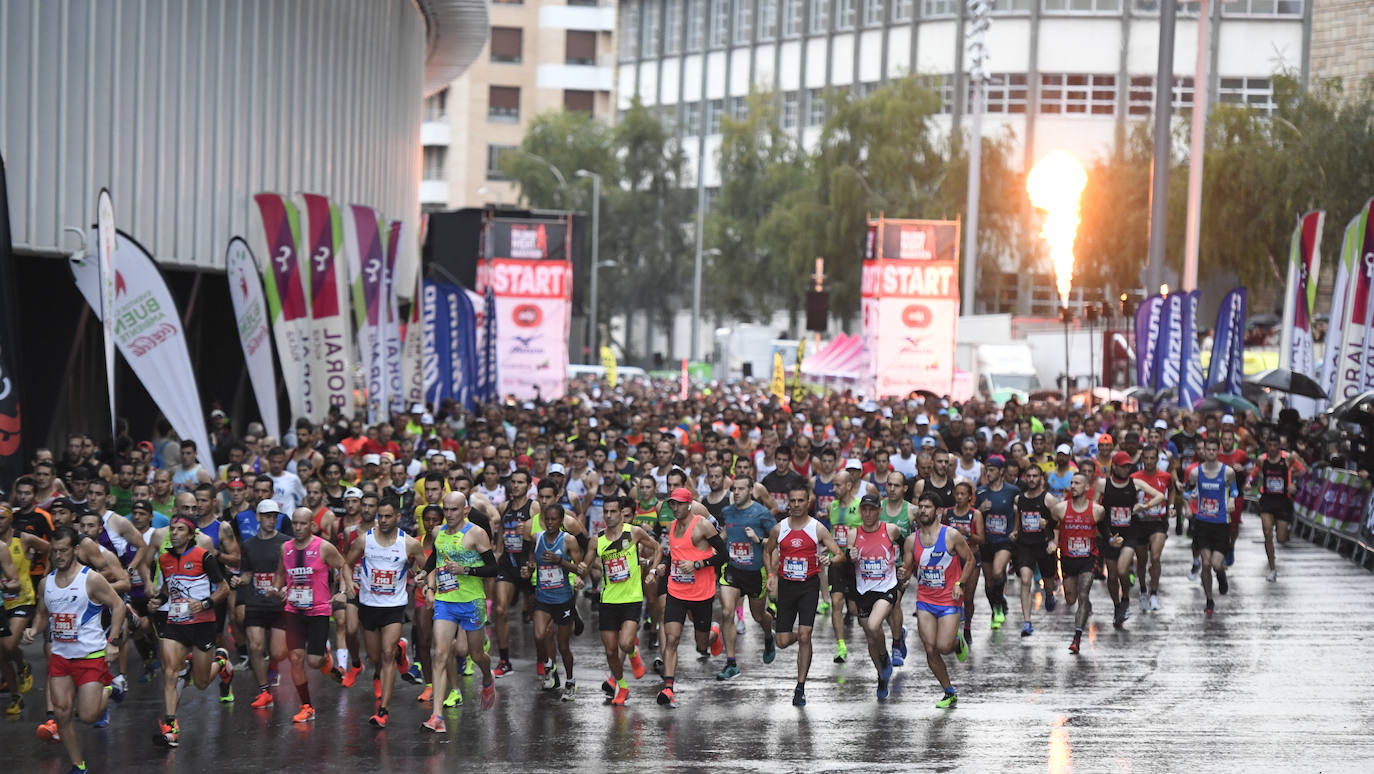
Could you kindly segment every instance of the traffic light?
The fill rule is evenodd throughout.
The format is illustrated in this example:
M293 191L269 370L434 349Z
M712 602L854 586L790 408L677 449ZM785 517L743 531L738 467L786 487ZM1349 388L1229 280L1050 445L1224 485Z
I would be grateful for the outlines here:
M1121 316L1128 319L1133 317L1135 310L1135 306L1126 292L1122 292L1119 298L1119 305Z

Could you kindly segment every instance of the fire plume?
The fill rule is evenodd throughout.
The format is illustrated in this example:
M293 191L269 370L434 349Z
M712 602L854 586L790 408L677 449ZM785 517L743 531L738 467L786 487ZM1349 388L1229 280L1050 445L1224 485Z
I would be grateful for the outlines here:
M1053 151L1037 162L1028 174L1026 186L1032 205L1046 212L1040 236L1048 243L1062 305L1067 306L1074 265L1074 246L1079 219L1080 198L1087 181L1086 169L1071 155L1062 151Z

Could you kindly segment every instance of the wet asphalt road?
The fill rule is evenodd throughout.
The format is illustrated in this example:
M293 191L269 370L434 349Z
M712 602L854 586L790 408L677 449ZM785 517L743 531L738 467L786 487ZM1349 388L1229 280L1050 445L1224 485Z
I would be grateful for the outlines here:
M465 678L466 704L449 716L447 736L436 737L418 728L428 712L415 702L419 687L399 684L389 729L379 732L365 722L373 708L368 679L345 691L314 673L311 683L319 719L306 727L291 724L298 700L285 678L273 709L253 711L251 676L237 677L235 706L217 703L214 689L182 694L182 747L168 752L151 741L162 702L154 685L136 683L106 730L81 729L92 771L441 772L479 767L484 771L826 771L830 770L1041 771L1374 771L1374 615L1374 576L1326 550L1294 538L1279 554L1280 582L1267 584L1256 524L1245 525L1227 597L1218 597L1217 615L1205 620L1201 587L1185 578L1190 558L1186 538L1169 536L1159 613L1133 613L1124 631L1113 630L1105 588L1094 585L1095 612L1080 656L1067 653L1073 623L1063 604L1052 615L1037 610L1035 636L1020 638L1015 583L1008 585L1011 612L1003 631L991 632L980 587L971 656L963 665L948 659L961 702L952 712L934 709L939 689L923 660L912 626L909 664L897 670L888 703L874 700L875 676L857 624L849 629L850 663L833 665L834 641L828 625L819 627L805 710L790 706L796 649L782 650L773 665L761 664L761 637L752 620L740 653L741 676L723 684L714 679L725 657L699 663L691 650L679 666L677 711L656 706L654 673L634 684L628 708L605 707L598 685L607 674L593 619L575 643L580 693L571 705L537 689L527 626L513 633L516 673L498 681L499 700L490 712L479 709L477 678ZM43 718L42 666L32 657L38 679L21 720L0 720L0 745L9 772L56 772L68 768L60 746L35 740L34 727Z

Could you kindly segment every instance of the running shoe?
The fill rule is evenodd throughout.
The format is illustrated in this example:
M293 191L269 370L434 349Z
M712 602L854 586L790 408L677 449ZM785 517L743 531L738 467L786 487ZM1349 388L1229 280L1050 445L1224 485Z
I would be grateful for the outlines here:
M900 653L898 653L894 650L890 655L891 664L896 667L904 666L905 660Z
M423 729L436 733L446 733L446 724L443 718L436 714L430 717L428 720L421 724Z
M357 666L348 668L344 673L341 682L342 687L349 688L355 685L357 678L361 675L363 668L361 664Z
M461 692L458 688L452 688L443 702L443 706L447 709L455 708L462 705L463 701L463 696Z
M40 740L55 742L60 741L60 734L55 719L49 719L46 720L37 727L36 734Z
M249 656L246 652L239 654L239 658L235 665L236 670L245 670L250 664Z
M73 764L72 768L68 770L68 774L88 774L89 770L84 763L80 764Z
M430 703L433 699L433 688L432 684L426 684L425 688L417 698L417 703Z
M308 723L315 720L315 711L311 705L305 704L300 709L292 718L293 723Z
M501 659L493 673L498 678L504 677L514 672L513 667L509 661L504 659Z
M542 684L543 690L555 690L560 686L561 682L558 671L557 666L555 665L546 669L544 678Z
M629 694L628 688L620 688L616 693L615 697L611 700L610 704L617 706L624 706L628 702Z
M1069 653L1077 655L1080 651L1081 633L1075 633L1075 634L1069 647Z
M957 693L951 688L944 691L941 699L937 702L936 707L943 709L952 708L957 705Z
M829 602L823 600L817 604L817 616L823 616L829 613L831 606Z
M381 682L379 678L374 678L373 682L374 694L374 699L381 699Z
M536 677L542 678L546 675L548 668L548 662L544 661L540 661L536 663Z
M637 680L643 678L647 670L637 649L630 655L629 661L633 677Z
M159 723L159 731L156 738L163 745L174 748L179 745L179 731L178 724L174 721L168 724L165 720Z
M1157 611L1161 610L1157 594L1152 593L1150 596L1150 607L1151 611Z
M999 630L1001 627L1001 623L998 619L999 610L995 607L990 614L990 630Z
M92 728L109 728L110 718L109 706L107 705L102 714L96 721L92 723Z
M1276 569L1271 569L1266 576L1266 580L1269 582L1276 582L1277 578L1277 573Z
M882 660L882 664L878 669L879 677L881 681L886 681L890 679L893 673L893 666L891 657L885 653Z
M280 673L274 668L269 668L268 673L268 682L270 686L274 688L279 687L280 683ZM357 668L361 673L361 665Z
M1139 597L1139 608L1142 613L1148 612L1149 608L1149 598L1147 592L1141 590Z
M802 707L806 706L807 701L803 690L799 688L794 690L794 695L792 701L792 705L798 707Z
M1210 598L1206 600L1205 609L1204 611L1206 616L1212 616L1214 612L1214 601Z
M736 626L737 634L745 634L747 630L745 617L744 614L744 605L741 605L736 608Z
M678 704L673 689L665 686L657 695L657 703L661 706L665 706L671 708L677 708Z
M117 703L122 703L128 690L128 680L123 674L113 677L111 684L113 690L111 696Z
M1054 612L1057 606L1057 601L1054 590L1047 585L1044 590L1044 606L1047 612Z
M1225 572L1217 573L1217 583L1220 594L1227 595L1229 591L1229 583Z
M369 718L369 723L379 729L386 729L389 719L389 712L384 709L379 708L375 714Z
M471 657L465 657L462 672L462 676L473 676L475 670L475 666Z
M601 684L601 688L608 698L613 698L617 692L617 684L614 678L608 678Z
M709 639L709 651L711 656L719 656L723 650L723 645L721 631L720 627L718 623L712 623Z
M255 709L261 709L273 706L274 700L270 690L261 690L249 706Z
M886 700L889 695L889 680L885 678L880 677L877 684L876 693L877 700Z
M150 661L145 664L142 672L138 678L138 682L143 683L147 683L151 681L157 669L157 661Z
M1200 559L1195 558L1187 577L1189 581L1197 581L1200 575L1201 565Z
M1021 632L1021 637L1028 637L1034 634L1034 630L1032 625L1029 621L1024 623Z
M1233 566L1235 558L1234 549L1233 547L1227 551L1225 555L1224 564L1227 567Z
M576 682L570 680L565 683L561 699L564 702L571 702L575 700L576 692Z
M734 678L740 674L740 670L736 664L727 664L725 667L716 677L718 681L725 681Z
M219 694L219 698L222 703L230 703L234 701L234 695L232 691L232 681L234 669L229 660L229 652L223 648L217 648L215 652L215 658L221 664Z
M421 670L419 664L415 662L411 662L409 669L401 673L401 678L405 681L412 684L419 684L423 683L423 675Z
M776 659L776 649L774 637L767 637L764 643L764 651L762 657L763 663L770 664Z
M903 660L907 657L908 651L906 639L908 633L904 625L899 638L894 640L892 651L894 655L899 653Z
M573 636L579 636L583 634L585 630L585 623L578 612L574 609L572 614L573 616Z
M495 683L486 683L482 688L481 699L481 708L488 711L495 704L496 698Z
M664 660L660 657L655 657L652 663L652 668L655 673L661 676L663 675L664 665Z
M847 646L844 640L837 641L836 654L833 660L834 663L841 664L846 662L848 654Z
M1007 612L1005 606L1000 606L995 611L995 619L998 626L994 628L1000 628L1005 621Z
M21 663L19 679L20 684L19 693L27 693L32 690L34 680L31 666L26 660Z
M956 631L956 657L959 662L965 662L969 653L969 645L962 633Z

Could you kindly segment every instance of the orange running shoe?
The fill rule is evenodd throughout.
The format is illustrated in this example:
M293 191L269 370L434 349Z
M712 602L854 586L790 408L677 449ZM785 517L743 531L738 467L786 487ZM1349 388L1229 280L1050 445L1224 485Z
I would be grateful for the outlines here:
M381 729L386 729L389 717L389 713L385 710L379 708L375 714L368 721L375 727Z
M57 725L55 719L49 719L38 725L36 732L38 738L45 741L60 742L60 737Z
M324 661L320 667L320 671L327 676L331 676L334 668L332 657L328 652L326 652Z
M611 702L612 705L623 706L627 703L629 696L629 692L628 688L619 688L615 696Z
M363 670L361 664L356 667L351 667L345 671L341 681L341 685L346 688L352 687Z
M417 702L422 703L428 703L432 702L433 696L433 689L432 685L427 684L425 688L417 698Z
M374 678L373 682L374 692L374 699L380 699L381 695L381 687L379 678Z
M435 733L446 733L446 724L443 718L436 714L430 717L426 722L422 723L422 728Z
M646 669L637 649L631 655L629 659L633 676L637 680L643 678L646 673Z
M709 651L712 656L719 656L723 650L723 645L720 627L718 623L713 623L711 627L709 645Z
M496 700L495 684L494 682L483 685L481 695L481 703L482 709L487 710L491 709Z
M307 704L302 706L298 712L292 718L293 722L298 723L306 723L314 721L316 712L311 705Z
M274 704L274 700L270 690L264 690L259 693L250 706L255 709L269 708Z

